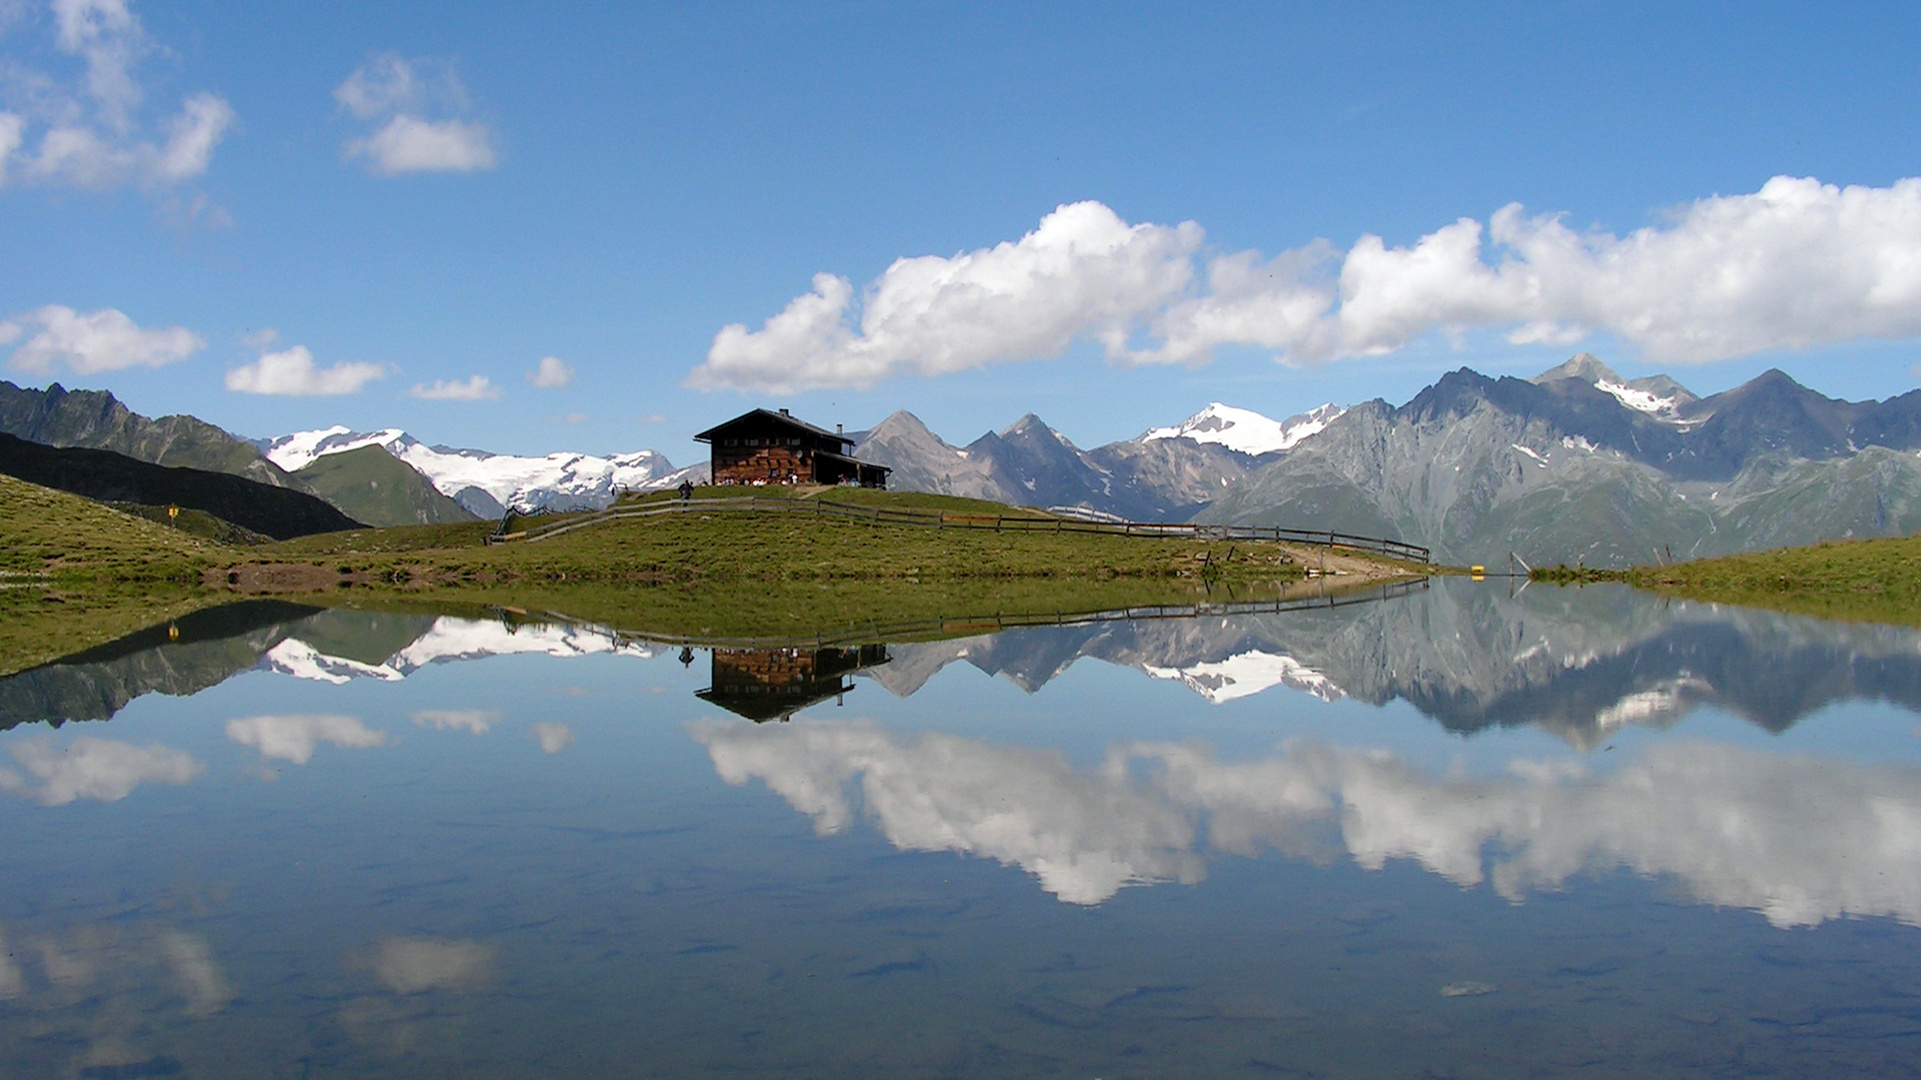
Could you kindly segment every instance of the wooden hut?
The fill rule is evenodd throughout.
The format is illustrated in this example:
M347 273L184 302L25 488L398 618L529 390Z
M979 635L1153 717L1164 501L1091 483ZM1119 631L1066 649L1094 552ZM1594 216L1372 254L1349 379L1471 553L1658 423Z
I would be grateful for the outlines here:
M863 487L885 489L889 469L851 457L853 440L796 419L784 408L774 412L758 408L696 435L694 440L711 444L712 483L760 485L807 483L830 484L853 483Z

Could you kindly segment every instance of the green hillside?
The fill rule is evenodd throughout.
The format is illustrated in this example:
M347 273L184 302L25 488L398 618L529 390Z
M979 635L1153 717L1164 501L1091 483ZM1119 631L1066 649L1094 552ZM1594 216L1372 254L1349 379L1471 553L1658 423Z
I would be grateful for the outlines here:
M1620 576L1636 585L1683 598L1766 608L1833 619L1921 625L1921 535L1829 543L1695 561L1664 567L1643 567Z
M367 446L343 452L327 454L292 475L315 493L355 519L377 527L448 524L476 521L476 517L449 497L439 492L426 477L379 446Z
M154 580L195 580L205 567L235 558L239 553L233 548L121 512L90 500L0 475L0 572L13 577L51 575L56 579L93 578L129 581Z

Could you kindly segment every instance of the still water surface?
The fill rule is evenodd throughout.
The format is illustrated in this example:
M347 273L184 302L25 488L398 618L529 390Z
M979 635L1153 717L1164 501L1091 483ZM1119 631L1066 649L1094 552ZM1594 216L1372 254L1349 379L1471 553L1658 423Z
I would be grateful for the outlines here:
M1622 589L1524 590L1454 581L1369 604L1259 616L1097 622L938 642L833 648L682 648L564 623L330 611L263 602L216 610L0 683L0 1077L728 1077L1909 1076L1921 1066L1921 634L1660 602Z

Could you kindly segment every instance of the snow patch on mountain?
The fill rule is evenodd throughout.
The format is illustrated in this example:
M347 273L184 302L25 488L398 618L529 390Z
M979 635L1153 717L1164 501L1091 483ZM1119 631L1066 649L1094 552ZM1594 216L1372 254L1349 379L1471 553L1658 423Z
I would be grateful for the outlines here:
M1214 402L1177 426L1151 429L1140 438L1141 442L1183 438L1196 442L1218 444L1237 452L1253 456L1289 450L1306 438L1318 433L1346 410L1330 403L1283 421L1276 421L1259 413Z
M1676 397L1665 397L1621 383L1600 379L1594 383L1596 388L1615 397L1625 407L1668 420L1678 420L1678 407L1683 403Z
M262 449L269 460L286 471L296 471L323 456L372 445L379 446L426 476L435 488L485 517L509 507L563 511L605 507L624 490L648 490L678 482L678 474L666 457L649 449L607 458L565 451L534 458L423 444L398 428L358 434L343 426L293 433L268 441Z

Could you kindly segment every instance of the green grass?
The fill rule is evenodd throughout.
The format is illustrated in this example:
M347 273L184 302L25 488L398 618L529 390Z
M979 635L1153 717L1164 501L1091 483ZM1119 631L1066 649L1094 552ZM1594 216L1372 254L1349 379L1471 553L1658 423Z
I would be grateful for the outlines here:
M169 516L168 507L130 503L113 502L105 504L113 509L189 535L227 545L241 547L274 542L271 537L252 531L200 510L178 506L176 515Z
M517 541L488 548L479 543L492 528L483 523L335 533L266 546L249 553L254 559L323 563L384 580L409 579L446 582L600 582L635 584L800 581L977 581L986 579L1085 580L1213 577L1254 580L1299 577L1302 569L1295 552L1276 544L1130 537L1082 533L1009 532L866 523L812 515L715 510L609 522L537 542ZM895 507L974 513L997 504L930 496L833 490L834 495L853 495ZM517 519L515 529L564 518Z
M1767 608L1839 620L1921 625L1921 536L1901 538L1842 541L1696 561L1664 567L1642 567L1626 573L1626 580L1638 586L1681 598Z
M103 504L0 475L0 572L16 575L47 575L63 581L197 581L205 568L237 558L241 553L232 547L113 509Z

